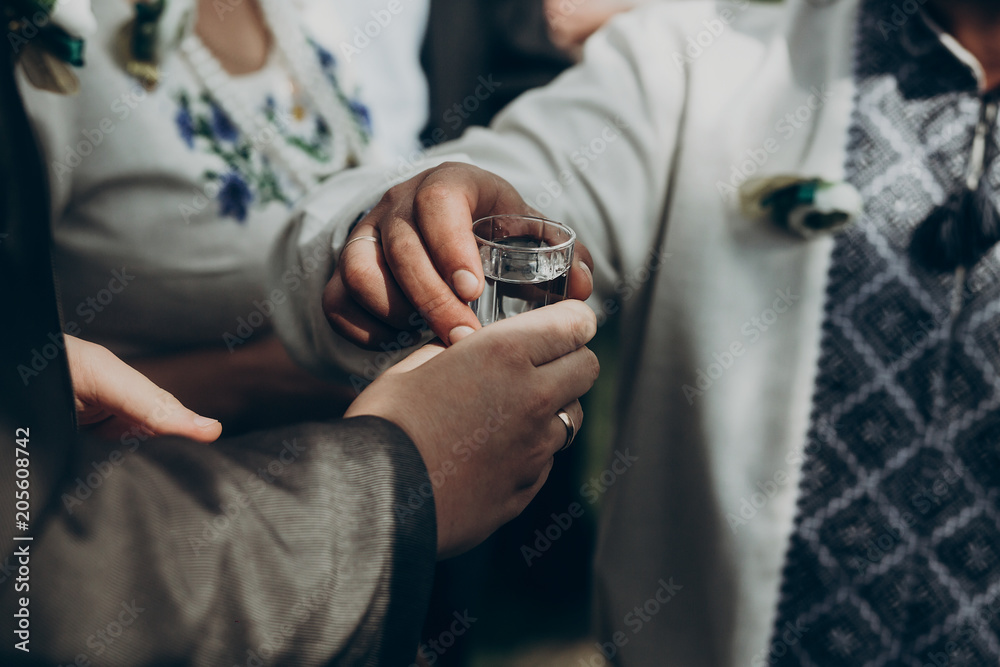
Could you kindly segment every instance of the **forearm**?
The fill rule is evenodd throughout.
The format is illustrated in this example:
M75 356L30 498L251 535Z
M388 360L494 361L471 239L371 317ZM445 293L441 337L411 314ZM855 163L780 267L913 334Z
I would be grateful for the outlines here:
M97 664L245 664L252 651L263 664L324 664L336 655L339 665L403 665L412 662L436 557L434 505L432 499L402 516L397 511L410 491L428 482L421 457L407 436L386 421L368 418L279 430L207 446L170 440L88 444L62 492L58 509L31 546L32 651L60 664L73 662L80 654ZM4 617L11 619L17 594L8 585L2 603Z

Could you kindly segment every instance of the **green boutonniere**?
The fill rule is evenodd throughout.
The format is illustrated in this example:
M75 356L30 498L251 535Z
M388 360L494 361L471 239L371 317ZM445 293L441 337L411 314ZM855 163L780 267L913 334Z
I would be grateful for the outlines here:
M832 234L852 224L862 211L863 203L859 192L850 183L826 181L822 179L783 175L746 182L740 190L741 210L751 219L768 219L779 227L797 236L808 239L824 234Z
M121 35L120 51L124 54L125 68L128 74L136 78L146 90L152 91L158 86L161 76L158 60L158 52L159 24L163 15L165 6L164 0L144 0L135 4L136 15L134 20L126 26Z
M0 4L0 11L8 26L8 39L14 52L18 56L28 80L35 86L41 89L63 94L73 94L79 90L79 82L69 66L79 67L84 65L85 38L96 32L96 20L91 9L90 0L3 0Z

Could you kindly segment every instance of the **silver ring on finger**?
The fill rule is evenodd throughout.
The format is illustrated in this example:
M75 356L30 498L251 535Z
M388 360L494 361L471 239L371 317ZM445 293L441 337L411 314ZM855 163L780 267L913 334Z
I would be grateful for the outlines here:
M366 235L362 235L354 238L350 240L346 243L341 251L341 253L345 252L348 247L352 244L359 241L370 241L379 244L379 238L374 236Z
M560 409L557 414L557 417L562 421L566 428L566 439L564 444L559 451L563 451L569 448L576 436L577 432L577 428L573 419L566 410Z

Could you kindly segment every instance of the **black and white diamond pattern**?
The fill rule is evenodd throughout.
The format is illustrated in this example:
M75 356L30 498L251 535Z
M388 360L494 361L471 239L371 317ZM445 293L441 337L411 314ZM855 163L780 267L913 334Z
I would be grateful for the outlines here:
M966 274L939 275L911 263L907 249L914 228L961 186L981 105L974 77L919 17L885 36L884 23L891 20L892 3L867 0L861 8L856 59L857 96L848 149L848 177L863 195L866 210L856 226L838 236L833 254L812 425L795 530L790 542L770 659L773 665L980 665L1000 662L1000 252L996 248ZM993 160L986 177L1000 203L1000 160ZM791 625L804 630L793 644L781 638ZM994 129L987 160L996 156L1000 130Z

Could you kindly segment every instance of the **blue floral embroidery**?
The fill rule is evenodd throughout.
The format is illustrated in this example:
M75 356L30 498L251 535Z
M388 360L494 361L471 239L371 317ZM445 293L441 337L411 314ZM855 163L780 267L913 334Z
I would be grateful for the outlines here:
M191 149L202 148L222 161L225 167L222 173L207 169L203 174L203 180L216 186L220 217L230 217L242 224L246 221L251 205L262 206L275 201L291 206L291 199L285 192L269 160L255 149L252 142L244 136L230 118L207 93L197 98L197 105L186 93L182 92L177 97L179 109L176 115L176 122L182 138Z
M350 108L356 119L361 125L367 135L371 135L372 131L372 122L369 108L362 103L356 100L352 100L350 103Z
M235 142L239 135L239 131L224 111L212 101L212 129L215 135L219 138L226 141Z
M182 91L175 96L178 108L174 119L181 139L192 150L201 149L219 158L224 166L219 171L205 170L203 180L216 186L219 215L245 223L252 207L261 207L276 201L291 206L293 197L286 192L286 187L294 192L297 186L277 172L265 154L261 152L207 92L194 97ZM310 122L300 109L281 108L273 96L266 96L261 111L285 142L301 151L320 164L329 163L332 158L333 137L331 128L320 114L306 112L314 119ZM344 93L337 76L337 60L332 53L314 41L309 39L324 73L338 98L350 111L356 130L364 143L369 143L372 130L371 114L367 106Z
M331 84L337 96L343 104L349 108L362 140L366 144L371 140L372 130L371 116L369 108L355 97L349 97L343 90L336 71L338 66L336 59L329 51L313 39L308 39L309 44L313 47L320 65L326 77Z
M337 66L336 58L326 49L315 41L311 40L310 41L317 53L321 66L325 69L332 68L336 68Z
M233 217L240 222L245 222L247 216L249 204L253 201L254 197L253 193L238 171L231 171L220 177L220 188L217 198L220 204L220 214L224 217Z
M194 141L195 131L194 122L185 98L182 103L175 117L175 122L182 138L190 149L194 147Z

